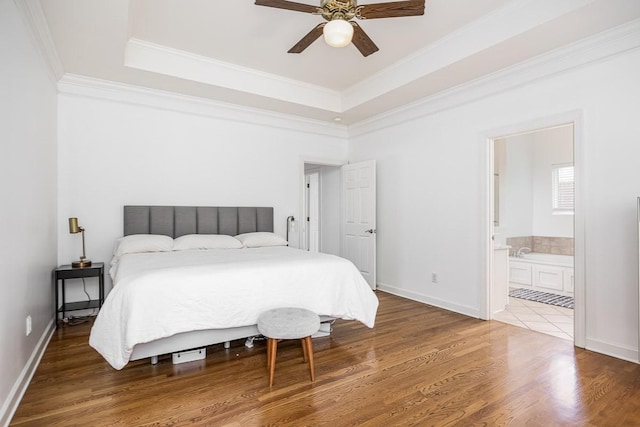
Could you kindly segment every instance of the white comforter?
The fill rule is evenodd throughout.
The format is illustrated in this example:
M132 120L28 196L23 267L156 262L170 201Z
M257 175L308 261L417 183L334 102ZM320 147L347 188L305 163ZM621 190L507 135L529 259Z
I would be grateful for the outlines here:
M89 343L116 369L122 369L128 362L135 345L193 330L225 328L256 325L259 313L272 308L290 306L306 308L320 314L338 318L359 320L368 327L373 327L378 304L377 298L359 272L350 261L331 255L311 253L287 247L268 247L264 248L203 250L132 254L120 256L111 272L114 285L98 315L91 332Z

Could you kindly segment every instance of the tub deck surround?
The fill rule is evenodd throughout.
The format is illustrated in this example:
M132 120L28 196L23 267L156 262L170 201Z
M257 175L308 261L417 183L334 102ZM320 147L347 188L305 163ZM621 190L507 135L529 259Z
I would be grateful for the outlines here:
M532 245L533 252L537 252L541 253L574 256L574 238L570 237L555 237L533 236L533 247Z
M521 236L519 237L509 237L506 239L506 243L512 246L514 252L523 247L530 248L535 253L574 256L574 238L570 237L559 237L537 236Z
M561 255L542 253L533 252L525 254L521 257L516 257L510 256L508 260L519 262L540 263L564 267L568 267L573 268L574 264L574 257L567 255Z
M566 296L573 296L574 288L574 279L573 256L531 252L520 257L509 257L509 287L531 289L554 294Z

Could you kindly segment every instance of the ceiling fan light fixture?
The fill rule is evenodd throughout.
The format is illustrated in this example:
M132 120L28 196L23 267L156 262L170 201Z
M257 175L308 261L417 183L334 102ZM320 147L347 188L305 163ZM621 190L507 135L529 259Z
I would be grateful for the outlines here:
M350 22L343 19L334 19L326 24L323 29L323 33L325 41L329 46L336 47L344 47L350 44L352 40L354 29Z

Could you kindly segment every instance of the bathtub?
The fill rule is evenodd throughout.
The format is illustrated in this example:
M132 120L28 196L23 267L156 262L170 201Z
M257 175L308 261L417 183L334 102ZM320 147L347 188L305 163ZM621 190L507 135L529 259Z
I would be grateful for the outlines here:
M516 261L533 263L550 265L573 268L574 264L574 256L539 253L533 252L522 255L524 257L516 257L510 256L510 261Z

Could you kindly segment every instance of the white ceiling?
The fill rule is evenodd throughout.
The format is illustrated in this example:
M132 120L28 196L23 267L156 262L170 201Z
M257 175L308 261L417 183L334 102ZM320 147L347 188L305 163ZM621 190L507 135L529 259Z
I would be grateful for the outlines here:
M319 16L286 10L257 6L248 0L39 0L64 72L79 75L167 91L326 121L340 117L343 124L351 124L473 80L640 17L640 0L426 0L425 16L358 21L361 26L381 50L365 59L353 45L340 49L328 47L321 38L300 54L288 54L287 50L323 19ZM301 4L319 4L319 0L300 0ZM362 0L359 4L379 2L374 0Z

